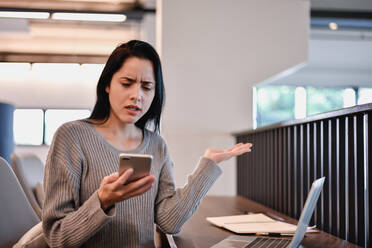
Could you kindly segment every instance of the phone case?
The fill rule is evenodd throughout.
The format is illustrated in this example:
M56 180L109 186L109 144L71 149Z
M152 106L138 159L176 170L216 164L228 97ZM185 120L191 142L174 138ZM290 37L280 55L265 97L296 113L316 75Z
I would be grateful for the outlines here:
M125 170L131 168L133 169L133 173L128 180L127 183L137 180L147 175L149 175L151 167L152 157L152 155L144 154L131 154L121 153L120 156L119 169L119 173L120 175L125 172Z

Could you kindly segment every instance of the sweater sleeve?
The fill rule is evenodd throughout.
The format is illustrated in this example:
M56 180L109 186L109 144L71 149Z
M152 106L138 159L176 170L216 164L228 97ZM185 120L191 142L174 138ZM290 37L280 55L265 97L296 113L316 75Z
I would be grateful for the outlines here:
M79 247L109 221L116 209L112 209L107 215L101 208L97 191L93 193L89 199L80 205L80 189L81 173L83 161L83 156L80 148L79 143L75 137L73 127L68 128L63 125L56 133L49 152L44 174L44 182L45 200L42 213L43 229L46 240L50 247Z
M166 156L160 175L158 192L155 204L155 222L164 232L172 234L180 232L182 226L193 214L199 205L202 199L222 172L215 162L207 158L202 157L194 171L188 178L187 184L182 188L175 189L173 170L173 163L166 151L165 157Z

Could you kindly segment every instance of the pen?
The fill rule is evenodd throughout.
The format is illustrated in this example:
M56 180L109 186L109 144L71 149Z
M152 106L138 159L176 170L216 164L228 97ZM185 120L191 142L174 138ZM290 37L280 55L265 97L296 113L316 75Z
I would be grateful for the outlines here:
M281 233L270 233L264 232L260 232L255 234L258 235L269 236L280 237L281 235Z
M266 214L275 219L280 221L284 221L284 219L272 213L267 212Z
M293 233L272 233L262 232L258 232L260 233L256 233L256 235L269 236L279 237L282 236L292 236L295 234Z

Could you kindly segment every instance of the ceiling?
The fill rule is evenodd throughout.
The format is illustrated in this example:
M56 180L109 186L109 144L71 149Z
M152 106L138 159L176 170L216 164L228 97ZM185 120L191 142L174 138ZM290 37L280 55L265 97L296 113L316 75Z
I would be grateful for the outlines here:
M69 21L30 19L0 18L0 61L17 62L65 62L88 63L104 63L112 50L120 43L132 39L143 39L143 16L155 14L156 0L0 0L0 10L7 10L63 12L106 13L123 13L127 15L127 19L124 23L103 22ZM363 12L372 18L372 0L310 0L312 8L312 14L320 15L333 13L344 14L350 12L358 15Z
M142 33L141 26L144 15L155 13L155 9L151 7L151 1L125 0L14 0L8 1L0 0L0 10L5 11L33 11L66 12L125 14L128 20L120 23L110 22L72 21L66 21L47 19L32 19L0 18L0 61L13 62L62 62L85 63L104 63L111 52L119 43L132 39L142 39Z
M136 5L140 3L135 0L0 0L0 8L8 8L31 9L59 10L91 11L110 12L119 12L132 9Z

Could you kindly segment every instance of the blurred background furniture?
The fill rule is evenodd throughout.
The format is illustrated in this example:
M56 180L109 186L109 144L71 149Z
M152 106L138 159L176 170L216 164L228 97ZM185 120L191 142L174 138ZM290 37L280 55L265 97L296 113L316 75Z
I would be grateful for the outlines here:
M6 248L11 247L30 229L37 224L40 220L30 204L16 176L9 165L6 160L0 157L0 211L1 215L0 228L0 248Z
M44 167L43 163L36 155L28 153L26 154L19 154L13 153L11 156L11 162L15 173L32 207L41 220L41 211L43 203L44 195L42 184L43 179Z
M15 107L11 104L0 102L0 156L2 157L10 163L10 155L13 151L14 150L13 129L13 115Z

